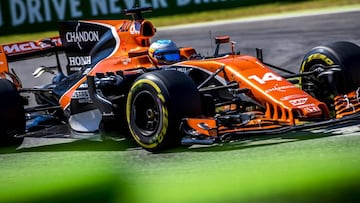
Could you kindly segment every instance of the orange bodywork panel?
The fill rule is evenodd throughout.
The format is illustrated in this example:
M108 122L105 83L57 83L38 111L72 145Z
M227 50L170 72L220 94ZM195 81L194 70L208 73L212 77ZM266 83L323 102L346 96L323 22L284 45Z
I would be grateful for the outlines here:
M191 59L191 57L195 56L197 53L194 48L190 47L182 47L184 48L180 48L180 54L183 59L187 60Z
M216 137L217 135L218 137L217 129L218 131L218 126L215 119L213 118L188 118L186 121L189 127L196 130L199 133L203 135L212 136Z
M306 119L317 118L329 118L329 110L325 104L317 100L267 67L256 58L250 56L230 55L224 57L207 60L191 61L187 61L180 63L183 65L198 67L214 72L224 66L224 70L218 74L228 81L235 81L239 84L240 88L247 88L251 90L248 95L265 107L266 111L262 117L262 119L271 120L287 123L291 125L295 124L296 119L302 118Z
M10 72L9 69L8 62L7 58L6 53L2 45L0 45L0 78L9 79L17 88L21 88L22 86L22 84L18 77Z
M9 72L8 68L8 64L6 55L4 51L3 46L0 45L0 73L2 74L6 72Z
M124 70L138 68L146 68L153 67L153 65L149 59L147 55L139 55L141 56L131 57L119 56L111 57L102 61L99 63L93 68L91 70L88 74L89 75L94 76L98 73L114 72ZM59 102L61 107L65 109L69 106L71 99L72 96L75 90L82 84L86 82L86 77L87 75L83 75L85 76L80 80L70 89L61 97Z

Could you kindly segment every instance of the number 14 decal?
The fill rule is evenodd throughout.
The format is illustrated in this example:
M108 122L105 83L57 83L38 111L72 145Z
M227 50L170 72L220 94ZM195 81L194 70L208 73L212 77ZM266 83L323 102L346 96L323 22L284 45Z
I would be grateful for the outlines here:
M261 84L265 84L268 81L273 81L273 80L277 81L281 81L282 79L283 78L274 74L275 73L267 72L269 73L265 73L263 77L261 78L256 75L252 75L247 78L252 79L257 81L257 82Z

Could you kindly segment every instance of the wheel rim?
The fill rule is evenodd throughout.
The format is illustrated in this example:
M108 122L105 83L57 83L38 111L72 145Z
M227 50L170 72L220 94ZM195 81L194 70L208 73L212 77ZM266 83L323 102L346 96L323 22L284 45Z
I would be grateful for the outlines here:
M156 97L154 97L152 93L148 91L142 91L134 98L133 103L133 122L136 126L136 128L140 131L143 136L149 137L156 133L158 130L161 123L161 106L158 101Z
M316 73L306 76L303 77L303 81L302 88L307 92L311 94L312 96L317 97L318 97L321 95L322 98L321 92L322 93L321 87L319 83L316 78L319 73ZM310 71L308 72L314 71L315 67L316 66L311 66L308 71Z

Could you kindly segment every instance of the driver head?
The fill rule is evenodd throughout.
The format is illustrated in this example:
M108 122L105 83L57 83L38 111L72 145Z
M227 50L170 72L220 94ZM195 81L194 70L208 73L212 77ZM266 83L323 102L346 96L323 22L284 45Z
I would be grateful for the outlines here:
M176 62L180 61L180 51L179 49L173 41L169 40L158 40L155 42L153 42L149 48L149 54L155 61L156 62L161 65L170 64L176 63Z

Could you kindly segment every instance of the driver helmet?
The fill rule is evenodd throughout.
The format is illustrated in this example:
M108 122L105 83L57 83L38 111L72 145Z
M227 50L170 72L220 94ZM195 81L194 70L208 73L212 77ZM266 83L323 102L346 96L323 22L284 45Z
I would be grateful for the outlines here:
M151 58L155 60L158 64L171 64L180 61L180 51L179 49L173 41L169 40L158 40L155 42L153 42L149 48L149 54Z

